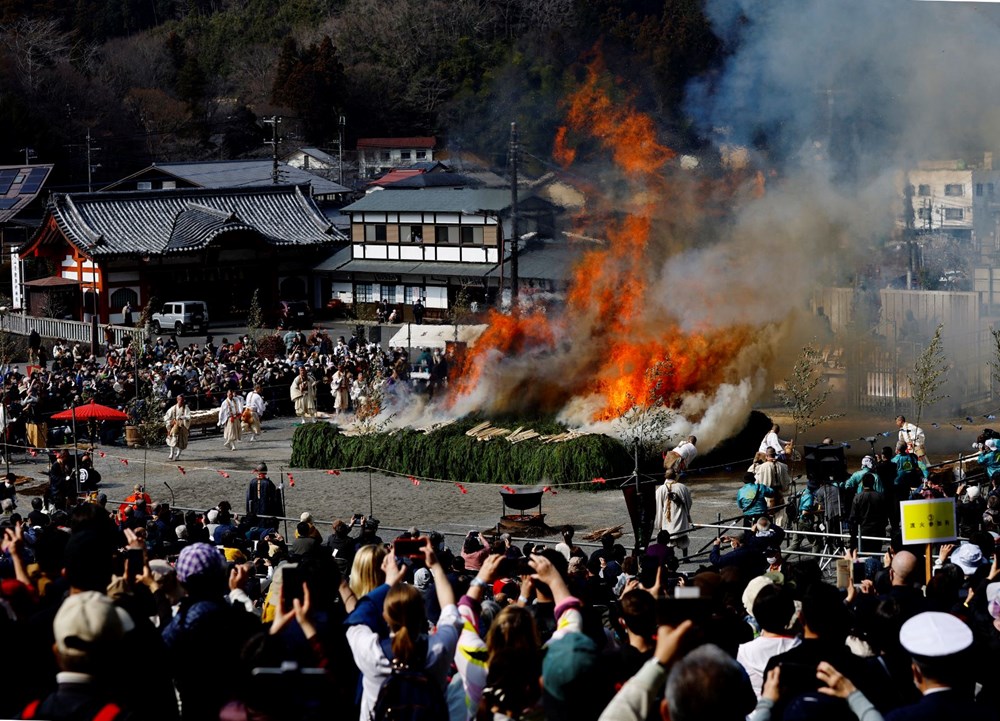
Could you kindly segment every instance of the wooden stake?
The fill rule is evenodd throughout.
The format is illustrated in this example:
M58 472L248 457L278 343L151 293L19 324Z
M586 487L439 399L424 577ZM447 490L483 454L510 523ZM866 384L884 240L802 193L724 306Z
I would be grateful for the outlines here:
M932 544L927 542L925 554L925 584L929 583L931 579L932 559L931 561L932 553Z

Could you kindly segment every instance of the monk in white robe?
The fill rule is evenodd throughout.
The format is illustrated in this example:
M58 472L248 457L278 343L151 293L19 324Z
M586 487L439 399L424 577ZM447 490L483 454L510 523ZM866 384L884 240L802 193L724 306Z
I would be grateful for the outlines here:
M167 432L166 443L170 450L169 460L179 459L182 451L186 449L188 445L191 416L190 408L187 406L183 395L177 395L176 404L170 407L164 416Z
M303 418L303 422L315 422L316 410L316 385L314 380L308 373L306 367L301 367L298 375L292 382L290 389L290 397L294 403L296 416Z
M252 442L256 440L256 436L262 432L261 425L261 419L266 407L266 403L261 395L262 387L260 384L256 384L246 397L243 416L245 421L243 430L249 435L249 441ZM248 411L250 416L247 419Z
M236 450L236 443L241 439L241 417L244 406L242 397L236 396L233 390L229 390L220 407L218 425L222 428L224 439L224 446L234 451Z

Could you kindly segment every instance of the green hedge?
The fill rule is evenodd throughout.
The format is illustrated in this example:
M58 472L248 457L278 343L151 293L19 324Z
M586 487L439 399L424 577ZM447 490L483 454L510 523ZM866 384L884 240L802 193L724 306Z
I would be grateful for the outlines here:
M446 479L466 483L525 484L547 484L556 486L590 480L596 477L615 477L630 474L634 464L625 447L617 440L603 435L586 435L566 442L546 444L534 439L512 444L501 438L483 442L465 435L465 431L477 424L479 419L464 419L432 433L423 433L407 429L394 432L350 437L342 435L334 425L323 423L301 425L294 431L291 466L302 468L339 468L371 466L405 474ZM503 427L515 428L520 425L545 433L558 433L566 430L551 422L503 423ZM598 484L585 486L599 489Z

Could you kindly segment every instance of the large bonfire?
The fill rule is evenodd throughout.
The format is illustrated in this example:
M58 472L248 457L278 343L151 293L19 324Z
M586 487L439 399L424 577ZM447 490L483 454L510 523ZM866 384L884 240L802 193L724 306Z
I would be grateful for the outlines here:
M759 368L771 359L771 342L760 342L760 324L733 322L717 325L677 316L663 269L674 252L689 245L677 237L676 215L696 212L692 194L671 180L674 151L659 142L652 117L637 111L628 99L612 99L616 90L599 58L590 64L584 83L567 101L566 121L556 135L554 157L567 169L580 162L581 148L586 150L592 168L594 154L607 155L611 168L600 175L612 192L595 189L588 198L587 209L575 219L582 236L600 234L605 240L582 253L576 265L563 311L555 315L536 312L491 315L488 329L467 356L457 375L454 411L559 413L569 424L611 430L609 423L632 407L658 395L678 411L676 433L697 431L710 446L739 429L762 379ZM726 287L705 293L726 294Z

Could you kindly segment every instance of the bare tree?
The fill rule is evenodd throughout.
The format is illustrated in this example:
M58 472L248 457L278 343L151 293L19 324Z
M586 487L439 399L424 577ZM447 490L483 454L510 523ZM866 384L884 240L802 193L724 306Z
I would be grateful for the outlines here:
M26 17L0 28L0 39L10 52L23 81L24 86L32 93L37 90L40 82L40 70L67 56L71 46L70 37L59 30L59 22L54 19L46 20Z
M805 431L819 424L839 417L844 414L838 413L817 415L817 411L826 403L831 392L828 387L820 390L822 378L818 370L821 362L821 353L815 346L806 344L803 348L800 356L793 367L791 375L784 380L783 386L776 391L782 403L791 412L796 438Z
M942 334L943 324L939 324L928 346L920 353L914 364L913 373L907 376L910 385L915 411L915 424L919 425L923 410L946 397L941 390L947 379L947 373L950 368L946 360L943 349Z
M630 392L620 406L614 409L615 419L614 424L623 443L630 449L638 448L649 454L659 451L668 439L674 416L663 395L663 383L674 372L669 359L662 359L645 370L645 392L642 397L637 397Z

